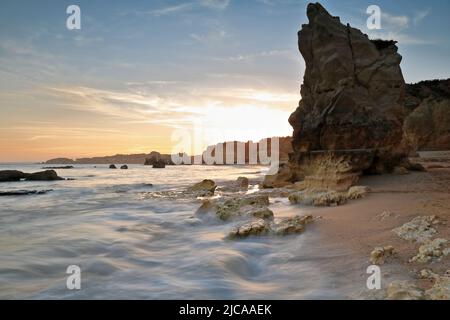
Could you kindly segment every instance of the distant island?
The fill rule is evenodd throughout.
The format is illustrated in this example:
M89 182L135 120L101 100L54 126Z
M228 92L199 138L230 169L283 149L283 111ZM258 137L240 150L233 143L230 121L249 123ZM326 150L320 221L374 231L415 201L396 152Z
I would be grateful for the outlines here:
M134 154L118 154L110 156L101 156L97 157L73 159L61 157L48 160L43 163L47 165L56 165L54 164L62 165L85 164L110 164L114 163L152 165L159 161L163 161L168 165L172 165L172 154L162 154L156 151L153 151L147 154L146 153ZM292 151L292 137L279 137L279 147L280 161L285 162L289 160L289 155ZM245 162L249 164L249 144L253 141L247 141L245 144L246 155L245 156ZM224 147L223 156L225 160L226 157L226 151ZM236 149L236 141L222 143L234 143ZM195 156L190 156L192 160L192 164ZM258 149L260 142L257 142Z

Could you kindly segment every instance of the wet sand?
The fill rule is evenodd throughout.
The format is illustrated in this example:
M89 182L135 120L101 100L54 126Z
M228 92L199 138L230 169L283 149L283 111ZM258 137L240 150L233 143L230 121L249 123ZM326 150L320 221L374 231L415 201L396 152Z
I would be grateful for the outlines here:
M431 286L431 282L427 280L418 280L417 273L421 270L427 268L431 269L436 273L441 274L450 269L450 257L443 258L441 261L422 264L408 262L410 258L417 254L420 244L409 242L398 237L392 230L400 226L418 216L434 215L438 216L441 223L434 228L438 231L435 237L450 239L450 228L448 224L450 220L450 152L445 153L426 153L426 158L414 159L415 162L421 162L428 172L414 172L404 175L388 175L363 177L358 184L371 187L371 193L365 198L348 202L344 206L313 208L308 209L308 213L323 217L316 223L315 232L319 232L323 241L336 247L351 250L355 260L361 259L365 260L367 266L371 264L369 260L371 251L376 247L392 245L397 253L394 257L382 265L383 283L384 289L392 280L415 280L420 287L426 289ZM284 215L281 209L278 215ZM383 217L383 212L390 212Z

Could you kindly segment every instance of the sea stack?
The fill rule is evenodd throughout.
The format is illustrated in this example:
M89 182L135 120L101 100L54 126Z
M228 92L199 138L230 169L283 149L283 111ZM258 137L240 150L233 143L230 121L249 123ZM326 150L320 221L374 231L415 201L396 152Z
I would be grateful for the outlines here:
M298 33L298 46L306 64L304 79L301 89L301 100L297 109L288 119L294 130L292 145L294 150L289 159L289 164L281 168L278 175L265 177L265 187L275 187L302 180L307 187L346 190L357 181L363 173L382 173L389 172L405 162L407 152L402 143L402 126L404 118L405 83L400 66L401 58L395 41L371 40L359 30L341 23L339 17L332 17L320 3L308 4L307 13L309 21Z

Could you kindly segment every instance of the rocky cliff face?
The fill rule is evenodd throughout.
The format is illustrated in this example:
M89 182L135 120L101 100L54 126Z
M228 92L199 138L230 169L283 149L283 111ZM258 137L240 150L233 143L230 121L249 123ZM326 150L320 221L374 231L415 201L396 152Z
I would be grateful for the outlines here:
M445 80L441 80L423 81L416 84L407 85L406 90L406 102L405 106L407 114L404 124L404 133L406 143L411 147L413 151L422 150L450 150L450 79Z
M381 173L390 171L402 162L406 152L402 146L402 126L404 118L405 84L400 66L401 59L394 41L371 40L359 30L342 24L339 18L331 16L319 3L308 5L307 14L309 21L298 33L299 49L306 63L306 68L301 93L302 98L297 109L291 116L289 121L293 128L293 152L288 168L283 168L280 173L284 180L294 181L303 180L313 187L322 187L338 189L345 189L357 181L359 176L365 172ZM266 180L268 186L277 184L277 177Z

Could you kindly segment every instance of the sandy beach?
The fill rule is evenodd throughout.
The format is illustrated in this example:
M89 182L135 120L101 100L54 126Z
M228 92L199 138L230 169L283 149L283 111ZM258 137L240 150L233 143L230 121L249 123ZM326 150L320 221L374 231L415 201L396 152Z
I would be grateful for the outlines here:
M427 268L438 274L443 274L450 269L450 257L446 257L438 262L424 263L408 262L418 252L419 244L399 238L392 230L410 221L415 217L435 215L439 218L440 223L435 227L438 232L436 237L450 239L450 228L448 224L450 216L450 152L424 152L421 158L414 158L418 163L422 163L427 170L426 172L412 172L402 175L364 176L358 184L370 187L371 191L367 197L349 202L343 206L313 208L308 212L323 218L316 222L315 231L320 233L323 240L338 248L345 249L351 249L356 258L366 259L368 266L371 251L376 247L392 245L395 249L396 255L381 267L387 286L389 281L400 279L416 281L421 288L429 289L433 281L420 279L418 275L419 271ZM338 264L334 268L339 269Z

